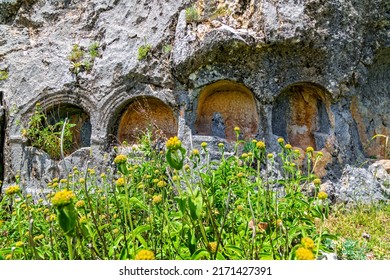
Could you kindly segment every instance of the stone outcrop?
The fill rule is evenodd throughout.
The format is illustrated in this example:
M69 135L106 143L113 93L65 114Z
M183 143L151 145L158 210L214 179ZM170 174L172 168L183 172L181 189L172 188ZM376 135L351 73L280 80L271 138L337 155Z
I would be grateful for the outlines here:
M43 174L32 173L32 161L25 161L27 148L21 132L38 101L48 111L56 106L75 108L86 138L77 145L84 150L89 146L88 161L99 165L112 146L130 136L139 127L147 127L146 123L133 124L140 117L134 111L137 100L148 100L150 121L160 127L167 136L177 133L195 143L208 137L225 137L228 142L233 138L232 127L239 126L246 136L264 140L270 149L278 150L277 137L283 137L294 146L303 149L310 145L328 155L321 169L321 176L332 179L340 178L344 164L361 165L366 157L385 158L389 156L388 140L390 123L390 108L388 104L390 96L390 33L389 3L385 0L308 0L304 1L282 0L228 0L224 1L150 0L131 1L117 0L30 0L1 0L0 5L0 70L8 73L8 78L0 81L6 115L4 156L5 182L11 182L15 174L20 171L27 182L42 178ZM75 44L86 53L93 44L98 44L96 57L89 61L71 61L70 56ZM45 159L41 173L52 165L60 166L60 162ZM198 10L198 17L190 14L188 8L193 5ZM67 159L79 156L77 151ZM75 163L84 166L86 160Z

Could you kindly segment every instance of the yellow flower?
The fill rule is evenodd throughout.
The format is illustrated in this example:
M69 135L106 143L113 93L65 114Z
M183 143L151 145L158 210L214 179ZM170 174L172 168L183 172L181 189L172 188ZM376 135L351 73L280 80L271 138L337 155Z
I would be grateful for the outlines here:
M260 149L264 149L266 147L264 142L262 141L260 141L256 143L256 147Z
M296 258L299 260L315 260L313 252L311 250L301 247L296 250Z
M240 156L244 159L248 158L248 154L246 153L244 153Z
M58 183L56 182L52 184L53 189L54 188L57 188L58 187Z
M116 234L120 233L119 232L119 230L120 229L117 228L113 229L113 233Z
M161 180L157 183L157 186L161 188L166 186L167 184L165 181Z
M267 158L270 159L271 159L275 156L271 153L269 153L268 155L267 153Z
M207 246L208 251L211 253L215 253L217 249L217 242L209 242Z
M57 183L58 182L58 178L54 178L53 181L53 183Z
M5 194L10 196L20 192L20 187L17 185L12 186L8 187L5 191Z
M122 177L121 177L117 179L115 183L116 186L119 187L123 187L125 184L125 179Z
M240 212L244 210L244 206L240 205L238 205L237 208L238 211Z
M114 163L119 164L126 163L127 161L127 157L125 155L121 154L115 157L117 158L114 159Z
M276 224L278 227L282 227L283 225L283 223L281 219L278 219L276 222Z
M11 260L12 258L12 254L7 254L5 257L6 260Z
M15 243L15 247L21 247L25 244L23 243L25 242L19 241Z
M56 214L52 214L48 217L48 221L51 222L55 221L57 217Z
M79 181L79 183L84 184L85 183L85 179L84 178L80 178Z
M80 200L76 202L75 205L76 208L84 208L85 207L85 203L84 200Z
M314 148L310 146L306 148L306 152L309 153L313 153L314 152Z
M166 146L168 149L169 150L177 150L181 147L182 143L181 142L177 136L176 136L169 138L167 142L166 141Z
M172 178L173 181L179 181L180 179L180 177L176 175L175 174Z
M240 132L240 128L236 126L235 128L234 126L234 131L236 132Z
M60 207L68 205L72 203L75 196L73 192L65 189L66 190L62 190L56 193L52 199L52 203L54 207Z
M86 224L88 222L88 218L86 216L82 216L81 218L80 216L79 223L82 224Z
M92 168L88 168L87 172L91 175L95 175L96 173L94 169Z
M186 172L190 171L190 165L189 164L185 164L184 167L185 171L188 171Z
M60 183L65 184L69 181L66 179L62 179L61 178Z
M285 147L287 149L292 149L292 148L291 144L286 144Z
M313 183L316 185L320 185L321 184L321 180L318 178L317 178L313 180Z
M248 152L248 156L251 157L253 156L253 153L252 152Z
M278 143L282 144L280 143L284 143L284 139L283 138L279 138L277 139Z
M305 237L301 239L301 243L304 248L311 250L313 250L315 246L314 241L309 237Z
M104 179L107 177L105 173L101 173L100 176L103 180Z
M39 234L41 235L34 236L33 240L36 241L38 241L44 238L44 235L43 234Z
M149 250L141 249L143 250L141 250L136 254L135 259L136 260L155 260L155 257L153 252Z
M206 148L208 144L206 142L202 142L201 145L202 148Z
M320 191L318 194L318 199L323 200L327 199L328 198L328 194L326 192Z
M238 178L241 178L245 175L241 172L239 172L237 175Z
M199 154L200 154L198 149L193 149L192 151L192 155L195 156L199 156Z
M153 204L156 204L154 205L158 204L162 202L162 195L156 195L154 196L153 196L152 200Z
M223 148L224 147L224 143L219 143L218 146L219 148Z

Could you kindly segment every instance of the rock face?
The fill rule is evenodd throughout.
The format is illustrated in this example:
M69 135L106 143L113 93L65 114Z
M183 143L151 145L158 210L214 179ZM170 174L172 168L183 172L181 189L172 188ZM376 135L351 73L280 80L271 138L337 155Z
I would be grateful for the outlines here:
M136 124L135 102L141 99L152 100L144 109L149 111L150 121L160 127L167 136L176 133L194 139L211 136L226 137L227 142L233 138L232 127L239 126L248 136L264 140L271 149L277 149L276 138L283 137L295 147L304 149L309 145L329 155L322 176L335 179L341 176L341 166L362 164L366 157L385 158L389 156L388 138L390 126L390 38L390 8L388 0L308 0L304 1L288 0L228 0L224 1L148 0L62 0L0 0L0 70L9 77L0 81L0 88L6 113L4 137L4 180L10 183L19 170L27 182L42 178L43 174L32 173L32 163L25 160L27 148L21 132L38 101L48 111L56 106L64 108L76 108L91 127L84 129L84 143L90 146L89 161L98 164L110 150L110 146L129 137L143 123ZM59 163L48 158L40 172ZM188 9L192 4L198 12L194 14ZM81 166L86 164L83 160L74 162Z

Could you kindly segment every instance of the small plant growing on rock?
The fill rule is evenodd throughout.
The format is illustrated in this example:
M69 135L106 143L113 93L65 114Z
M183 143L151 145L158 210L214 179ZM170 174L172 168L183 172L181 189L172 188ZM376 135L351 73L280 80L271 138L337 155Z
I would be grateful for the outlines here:
M185 10L185 14L186 22L189 23L198 22L202 19L201 18L200 14L197 8L193 5L194 6L189 7Z
M6 70L0 70L0 81L3 80L9 79L8 78L8 71Z
M69 69L71 73L75 74L77 78L80 73L85 71L87 72L91 71L95 60L100 54L99 51L99 45L97 42L93 42L88 48L88 52L83 48L77 44L73 44L72 50L68 57L67 57L71 64Z
M22 129L22 135L28 139L30 145L43 150L49 154L51 158L55 159L59 159L61 155L60 149L61 141L61 132L65 121L61 120L51 125L43 109L38 102L36 105L34 114L31 117L28 123L27 129ZM73 146L72 142L73 134L71 130L76 124L66 123L65 126L63 141L64 153L67 154L71 151Z
M142 60L146 58L149 53L151 49L151 45L146 43L146 41L144 44L139 47L138 52L138 60Z

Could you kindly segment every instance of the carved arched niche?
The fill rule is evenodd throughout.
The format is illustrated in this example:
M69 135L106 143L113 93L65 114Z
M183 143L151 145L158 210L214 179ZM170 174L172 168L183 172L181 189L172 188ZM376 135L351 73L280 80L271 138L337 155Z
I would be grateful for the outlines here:
M89 114L79 107L75 105L71 104L63 103L65 104L57 104L45 109L45 113L47 118L47 125L54 125L60 121L64 121L67 117L67 122L75 125L71 128L72 136L72 145L69 150L64 151L66 156L73 152L83 147L89 147L91 144L91 134L92 128Z
M162 132L165 137L169 138L177 134L177 121L171 108L162 101L156 98L150 97L140 97L133 100L122 113L119 121L117 137L120 142L126 141L131 143L136 141L142 133L146 132L149 128L153 133Z
M324 148L326 140L330 133L331 124L328 112L327 95L326 90L319 86L312 83L298 83L289 86L283 90L276 100L272 112L272 126L273 134L283 137L287 141L293 146L305 149L310 146L317 150Z
M195 130L198 135L206 135L217 136L232 141L236 139L234 128L239 126L244 138L251 138L257 134L259 125L259 118L257 110L256 103L253 93L249 89L243 85L238 83L226 80L222 80L206 86L200 93L196 114Z

